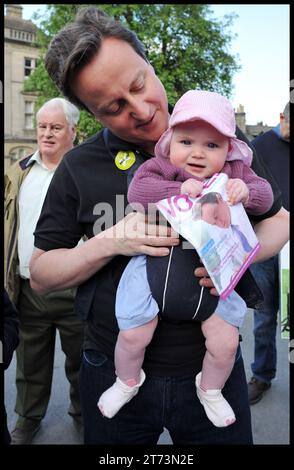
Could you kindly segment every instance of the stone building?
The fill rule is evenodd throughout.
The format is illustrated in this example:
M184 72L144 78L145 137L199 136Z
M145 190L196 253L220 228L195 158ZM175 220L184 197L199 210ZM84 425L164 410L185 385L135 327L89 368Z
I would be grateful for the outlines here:
M4 17L4 24L5 28L4 35L5 62L4 77L5 130L5 168L14 161L29 153L31 153L37 148L34 126L34 109L37 98L37 93L27 92L23 91L24 83L26 79L35 68L40 55L40 51L36 43L36 37L37 27L30 21L22 19L22 9L21 5L15 5L11 4L6 6L6 13Z
M236 122L237 125L246 136L249 140L251 140L259 135L264 133L272 129L274 127L265 125L264 126L262 122L255 124L257 125L250 125L246 124L246 114L244 108L244 106L240 104L235 112Z

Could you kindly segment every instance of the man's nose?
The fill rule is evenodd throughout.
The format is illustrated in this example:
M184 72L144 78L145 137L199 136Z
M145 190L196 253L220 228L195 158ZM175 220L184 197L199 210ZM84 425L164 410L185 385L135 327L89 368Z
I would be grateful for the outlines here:
M143 122L148 120L151 118L149 105L142 99L137 97L132 97L130 101L129 100L130 111L130 115L135 119Z
M53 136L53 130L51 126L46 126L46 128L44 130L44 135L47 137Z

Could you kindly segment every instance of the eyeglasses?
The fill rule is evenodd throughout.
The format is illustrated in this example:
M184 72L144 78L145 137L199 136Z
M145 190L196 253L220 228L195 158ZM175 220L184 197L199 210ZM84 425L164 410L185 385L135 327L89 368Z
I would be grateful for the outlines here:
M49 127L50 132L51 132L56 135L57 134L61 132L64 128L64 126L58 125L52 125L48 124L48 125L40 123L40 124L37 125L37 130L40 132L45 132Z

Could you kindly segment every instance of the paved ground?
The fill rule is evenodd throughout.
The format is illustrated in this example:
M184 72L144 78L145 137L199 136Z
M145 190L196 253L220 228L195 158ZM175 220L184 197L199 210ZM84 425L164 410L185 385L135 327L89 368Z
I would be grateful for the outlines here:
M254 444L289 444L289 374L288 351L288 341L280 339L279 333L277 337L278 357L278 372L271 388L260 402L251 407L254 440ZM71 419L67 413L68 405L68 385L64 376L63 367L64 357L58 340L56 347L56 353L52 393L47 413L40 430L33 441L34 445L43 444L83 444L82 436L74 427ZM5 401L8 418L8 427L12 431L16 418L14 408L16 392L15 385L15 358L5 375ZM248 380L251 376L250 362L252 362L253 356L252 311L249 310L241 332L243 337L242 347L247 376ZM161 436L158 444L172 444L169 435L166 430Z

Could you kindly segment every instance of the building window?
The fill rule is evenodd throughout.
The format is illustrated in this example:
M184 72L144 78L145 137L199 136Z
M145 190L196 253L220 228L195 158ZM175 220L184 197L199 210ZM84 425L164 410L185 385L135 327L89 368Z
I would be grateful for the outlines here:
M36 38L36 37L35 33L25 32L17 31L19 30L10 29L10 37L13 38L19 39L19 40L27 42L35 42Z
M29 101L25 101L25 129L30 129L30 130L34 128L33 118L34 116L34 103Z
M36 59L29 58L25 58L24 69L24 78L26 79L36 67Z
M9 154L10 159L11 163L22 158L27 154L29 153L29 149L20 147L15 147L17 148L12 149Z

